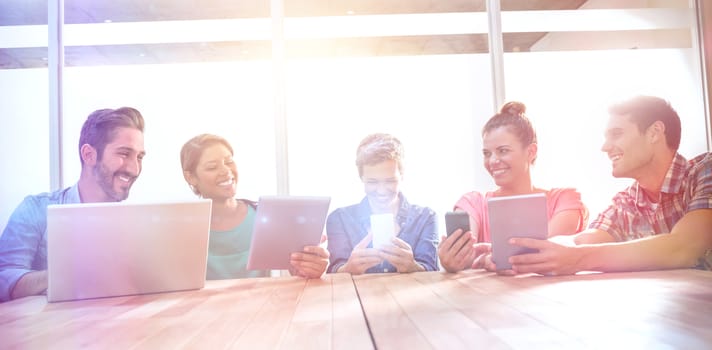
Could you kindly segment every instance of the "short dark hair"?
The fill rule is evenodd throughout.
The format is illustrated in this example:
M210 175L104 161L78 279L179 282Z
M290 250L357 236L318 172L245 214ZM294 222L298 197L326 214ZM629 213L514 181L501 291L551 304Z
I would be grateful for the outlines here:
M200 134L187 141L181 148L180 155L181 166L183 171L194 174L201 156L205 149L216 144L224 145L229 151L231 155L235 155L233 149L227 140L223 137L211 134ZM196 195L200 195L199 190L191 185L191 189Z
M401 142L395 136L384 133L375 133L367 136L362 140L357 148L356 157L356 164L360 177L362 174L364 165L374 165L387 160L396 160L399 172L403 173L404 148Z
M505 103L501 108L500 112L491 117L484 126L482 130L482 136L491 131L502 127L506 127L508 131L514 134L521 143L523 147L537 143L537 135L531 122L526 116L526 107L523 102L514 101Z
M665 127L665 135L667 144L670 149L677 151L679 147L681 136L681 122L678 114L672 107L668 101L658 97L641 95L617 103L610 106L608 110L611 115L622 116L628 116L629 120L637 125L640 132L642 133L656 121L661 121Z
M105 148L107 144L113 141L117 129L123 127L134 128L142 132L144 131L144 118L137 109L129 107L123 107L116 109L100 109L92 112L82 126L79 142L80 163L84 166L84 161L81 155L81 147L85 144L89 144L97 150L97 158L101 159Z

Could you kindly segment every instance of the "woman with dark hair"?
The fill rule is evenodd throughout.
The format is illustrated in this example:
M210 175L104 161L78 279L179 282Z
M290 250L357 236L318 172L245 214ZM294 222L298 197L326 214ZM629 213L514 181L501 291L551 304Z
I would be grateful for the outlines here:
M182 146L180 156L184 177L193 192L200 197L212 199L212 207L206 279L225 279L269 276L269 271L251 270L246 269L256 210L256 202L235 198L238 176L238 172L233 157L233 150L228 141L218 135L202 134L191 139ZM325 271L328 264L329 252L321 246L306 246L302 252L293 252L291 258L291 273L308 278L319 278Z
M588 211L582 202L580 193L572 188L561 188L543 189L533 185L530 170L537 157L538 146L536 134L532 124L525 114L526 108L524 104L519 102L509 102L502 107L500 112L489 119L482 130L484 167L492 177L497 186L494 190L482 193L475 191L464 194L453 207L457 211L464 211L469 213L471 232L457 232L443 239L438 249L439 260L447 271L454 272L469 268L480 268L495 269L489 258L491 235L490 237L487 207L487 199L493 197L545 193L547 198L547 205L549 237L573 234L581 231L585 228L588 218ZM466 239L458 240L463 234Z

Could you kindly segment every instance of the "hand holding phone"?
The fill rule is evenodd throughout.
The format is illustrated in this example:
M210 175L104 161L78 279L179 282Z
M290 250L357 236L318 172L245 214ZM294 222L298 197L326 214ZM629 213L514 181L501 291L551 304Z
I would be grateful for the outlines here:
M458 229L462 229L463 233L471 230L470 228L469 213L462 211L453 211L445 213L445 217L446 231L447 236L451 235Z
M441 242L438 251L441 264L447 271L452 272L460 271L471 267L474 257L475 250L473 246L474 240L471 241L470 226L470 218L467 212L461 211L453 211L445 213L445 222L447 238ZM459 229L463 231L452 239L451 236ZM465 250L461 255L463 249Z

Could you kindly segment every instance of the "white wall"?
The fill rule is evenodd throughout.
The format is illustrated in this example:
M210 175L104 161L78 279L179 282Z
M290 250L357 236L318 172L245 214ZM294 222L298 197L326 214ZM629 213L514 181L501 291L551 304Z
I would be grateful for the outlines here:
M48 191L50 186L49 175L49 100L48 73L47 69L26 69L24 70L0 70L0 212L0 230L4 227L11 213L27 194Z

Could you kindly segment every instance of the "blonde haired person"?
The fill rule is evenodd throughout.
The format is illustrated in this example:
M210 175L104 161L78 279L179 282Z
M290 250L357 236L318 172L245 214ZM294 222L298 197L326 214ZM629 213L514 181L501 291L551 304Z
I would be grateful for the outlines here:
M356 161L357 170L364 187L365 196L360 203L334 210L328 217L326 225L328 240L328 248L331 253L329 272L345 272L353 274L395 272L403 273L421 271L434 271L438 269L436 252L437 240L437 226L435 212L429 208L410 204L400 190L400 185L403 178L404 149L400 141L391 134L378 133L369 135L363 139L357 148ZM370 218L371 214L392 214L395 235L389 243L381 247L373 247Z

